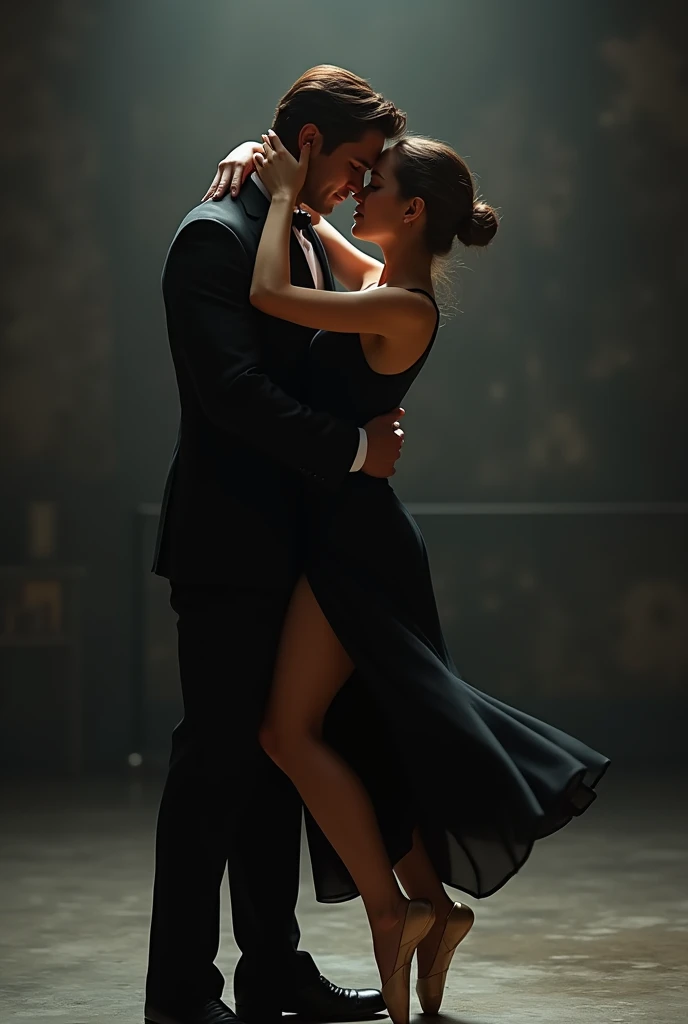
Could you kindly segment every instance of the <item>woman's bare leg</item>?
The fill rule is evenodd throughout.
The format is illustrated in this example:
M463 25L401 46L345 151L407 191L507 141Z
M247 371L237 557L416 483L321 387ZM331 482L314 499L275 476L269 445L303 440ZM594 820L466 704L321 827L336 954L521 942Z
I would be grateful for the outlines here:
M395 868L396 873L409 898L425 898L430 899L435 907L438 920L444 910L447 914L453 906L453 902L447 894L437 874L423 843L418 830L414 830L413 837L413 848L397 864Z
M366 789L347 763L322 740L322 726L325 714L336 694L355 668L319 607L306 578L302 577L296 585L286 616L280 641L266 717L261 729L260 740L265 751L291 779L314 818L345 864L361 894L372 931L375 954L383 984L394 969L407 903L397 882L382 839L374 810Z

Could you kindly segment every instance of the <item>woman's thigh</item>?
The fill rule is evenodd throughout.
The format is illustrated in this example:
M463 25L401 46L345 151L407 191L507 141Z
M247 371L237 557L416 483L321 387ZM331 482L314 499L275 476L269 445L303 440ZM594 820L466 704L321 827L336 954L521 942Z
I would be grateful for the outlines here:
M324 717L334 697L352 673L354 665L335 634L320 607L306 577L302 576L297 583L288 606L278 647L272 686L268 701L265 728L282 736L308 733L320 735Z

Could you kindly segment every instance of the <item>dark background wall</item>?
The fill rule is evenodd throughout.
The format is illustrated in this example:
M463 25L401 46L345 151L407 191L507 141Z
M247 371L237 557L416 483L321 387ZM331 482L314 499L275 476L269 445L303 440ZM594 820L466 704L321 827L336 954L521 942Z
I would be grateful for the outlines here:
M307 66L327 62L351 67L407 111L411 130L447 140L470 162L486 199L502 210L501 232L489 252L465 257L433 359L407 400L407 443L395 486L408 502L679 502L687 499L684 293L688 276L688 86L685 61L688 17L680 3L430 0L422 6L403 0L351 3L147 0L134 3L35 2L6 13L0 51L3 84L0 229L4 243L0 353L0 563L26 563L28 502L55 501L59 516L54 563L87 567L84 656L86 758L94 768L123 763L129 748L133 661L131 592L133 511L142 502L158 502L176 429L176 397L164 330L158 280L167 245L181 217L204 193L218 161L234 144L268 129L277 99ZM688 667L688 603L685 516L653 510L639 516L422 516L452 649L472 682L516 702L569 716L605 740L627 730L630 751L651 722L653 751L680 756ZM32 733L49 749L61 719L46 720L46 688L60 711L60 652L0 648L6 728L18 750ZM164 628L146 656L160 674L173 672L168 636ZM345 230L349 207L333 218Z

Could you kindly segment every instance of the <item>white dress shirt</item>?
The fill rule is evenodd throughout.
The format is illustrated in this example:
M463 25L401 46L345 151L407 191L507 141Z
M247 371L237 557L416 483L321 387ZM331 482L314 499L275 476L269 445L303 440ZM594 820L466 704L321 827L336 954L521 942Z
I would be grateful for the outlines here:
M324 289L324 278L323 271L312 244L305 236L303 232L293 228L294 233L303 251L312 274L315 288ZM368 439L364 428L359 427L359 448L349 472L356 472L360 470L365 462L367 455ZM251 179L267 199L271 200L270 193L256 172L252 172Z

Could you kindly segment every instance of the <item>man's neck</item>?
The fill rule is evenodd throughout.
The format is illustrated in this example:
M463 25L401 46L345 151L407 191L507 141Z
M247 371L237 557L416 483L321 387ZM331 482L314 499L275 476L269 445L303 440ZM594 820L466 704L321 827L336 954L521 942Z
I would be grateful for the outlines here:
M269 190L260 177L258 172L254 171L250 177L265 197L270 202L272 198ZM300 201L300 197L297 197L295 204L295 209L298 209Z

